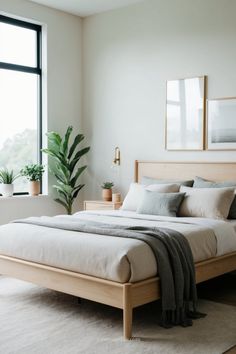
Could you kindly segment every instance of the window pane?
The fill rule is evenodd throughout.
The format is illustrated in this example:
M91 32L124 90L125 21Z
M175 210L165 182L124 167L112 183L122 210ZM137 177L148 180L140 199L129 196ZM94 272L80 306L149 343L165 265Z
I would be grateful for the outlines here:
M6 167L14 170L17 174L25 164L33 163L37 163L37 151L38 141L37 136L38 114L38 77L37 75L14 71L0 69L0 149L0 168ZM15 192L27 192L27 181L22 178L15 180Z
M37 63L36 60L36 46L37 40L36 31L29 29L23 28L16 26L3 23L0 22L0 61L15 64L27 66L36 67Z

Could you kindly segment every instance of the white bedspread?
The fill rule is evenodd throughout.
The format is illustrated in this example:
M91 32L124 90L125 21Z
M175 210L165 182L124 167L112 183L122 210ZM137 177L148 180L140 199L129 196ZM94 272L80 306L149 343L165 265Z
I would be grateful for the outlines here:
M144 226L156 226L165 227L177 230L184 234L184 225L197 225L204 228L211 229L215 235L217 244L216 251L217 256L223 255L231 252L236 251L236 220L228 220L226 221L206 218L188 217L173 217L161 216L138 214L132 211L125 211L119 210L113 211L87 211L76 213L73 216L85 219L94 219L95 216L97 221L104 222L119 223L123 225L131 225L136 224ZM175 224L181 225L179 227Z
M157 275L157 264L151 248L144 242L137 240L82 233L26 224L12 223L0 226L0 254L61 268L119 282L135 282ZM197 262L228 253L236 250L236 239L235 224L228 222L198 218L178 218L141 215L134 212L120 211L88 211L74 214L73 216L62 216L72 221L80 219L112 224L154 226L165 227L181 232L188 240L193 253L194 261Z

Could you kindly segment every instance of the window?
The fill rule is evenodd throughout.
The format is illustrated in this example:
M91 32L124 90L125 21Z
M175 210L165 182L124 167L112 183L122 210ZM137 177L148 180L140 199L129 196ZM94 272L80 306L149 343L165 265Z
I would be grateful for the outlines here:
M13 169L17 174L24 165L32 163L41 163L41 152L42 98L41 57L41 27L34 24L14 19L0 15L0 168L6 168ZM27 193L27 183L22 177L14 181L16 194Z

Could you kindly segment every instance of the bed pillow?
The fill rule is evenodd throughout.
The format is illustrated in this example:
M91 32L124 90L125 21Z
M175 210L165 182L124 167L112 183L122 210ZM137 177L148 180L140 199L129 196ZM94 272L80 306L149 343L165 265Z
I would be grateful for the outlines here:
M123 202L121 209L123 210L132 211L136 211L138 207L143 196L144 191L145 189L149 190L154 191L165 193L178 192L179 190L179 185L175 184L167 184L157 185L145 186L141 184L135 183L131 183L129 190Z
M181 203L182 202L185 195L185 193L163 193L155 192L147 190L144 190L143 196L141 200L140 204L137 209L137 213L144 214L154 215L167 216L176 217L179 208Z
M193 187L200 188L218 188L231 187L235 187L236 189L236 181L215 182L206 180L200 177L195 177ZM228 217L230 219L236 219L236 197L234 197L234 199L231 205Z
M143 176L145 177L142 177L141 183L145 185L158 184L177 184L185 186L192 187L194 181L192 180L185 180L167 179L157 179L149 177Z
M179 212L179 216L196 217L202 217L218 219L226 219L229 213L230 207L234 198L234 188L192 188L181 186L179 191L186 193L183 203L181 205Z
M235 187L236 189L236 181L228 181L220 182L210 181L197 176L194 178L194 182L193 187L200 188L220 188Z
M179 184L151 184L149 185L144 187L145 190L154 191L162 193L175 193L179 192L180 186Z

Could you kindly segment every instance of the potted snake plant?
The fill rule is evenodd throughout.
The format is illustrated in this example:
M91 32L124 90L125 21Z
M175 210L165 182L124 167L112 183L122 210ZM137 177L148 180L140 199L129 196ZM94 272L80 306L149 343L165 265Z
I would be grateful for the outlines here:
M1 189L1 193L3 197L12 197L14 192L14 187L13 182L20 176L18 175L14 175L14 174L13 170L9 170L6 168L1 170L0 171L0 179Z
M32 164L31 165L27 165L20 171L21 175L27 177L27 178L29 181L29 194L32 196L38 196L40 193L40 182L42 178L42 176L44 172L44 165Z

